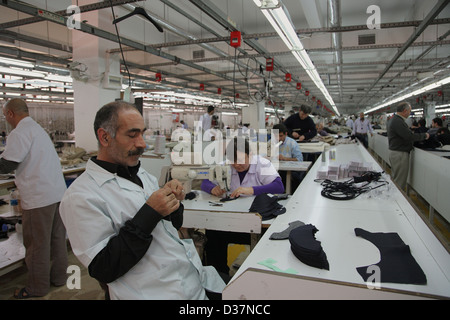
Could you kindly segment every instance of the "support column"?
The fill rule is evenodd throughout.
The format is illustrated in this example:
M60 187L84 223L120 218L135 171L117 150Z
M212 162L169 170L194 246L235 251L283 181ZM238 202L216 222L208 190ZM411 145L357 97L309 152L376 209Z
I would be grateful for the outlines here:
M426 105L424 108L424 117L426 121L426 126L429 127L430 127L432 123L432 118L433 120L436 116L435 109L436 102L434 101L425 101Z
M117 43L102 39L92 35L73 29L72 34L73 58L74 63L72 69L74 97L74 122L76 146L83 148L88 152L97 150L98 146L93 127L94 120L96 112L105 104L120 98L120 86L115 86L111 84L107 85L110 89L105 88L105 75L112 75L120 77L120 59L118 54L108 55L107 50L119 47ZM82 14L82 19L87 20L89 24L106 30L115 33L114 27L112 23L112 12L105 10L87 12ZM72 1L79 5L87 4L90 1Z
M261 101L259 102L253 102L247 107L242 108L242 123L250 123L250 128L257 130L260 129L265 129L265 101Z

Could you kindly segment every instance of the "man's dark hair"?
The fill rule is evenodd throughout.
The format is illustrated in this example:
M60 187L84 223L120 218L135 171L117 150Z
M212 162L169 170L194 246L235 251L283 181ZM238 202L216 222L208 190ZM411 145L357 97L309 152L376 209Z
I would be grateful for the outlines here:
M96 116L94 122L94 129L97 140L99 140L97 132L99 128L102 128L109 133L114 139L115 137L118 125L118 115L120 111L132 109L137 110L137 108L132 104L122 101L115 101L105 105L97 111Z
M207 113L209 113L213 111L214 110L215 110L214 106L210 105L209 105L207 109Z
M443 123L442 119L438 117L435 118L431 120L436 123L439 127L442 127Z
M311 112L311 107L305 105L301 105L300 107L300 111L301 111L306 114L310 114Z
M426 120L422 118L418 120L418 124L422 127L426 127Z
M280 124L275 124L273 127L274 130L279 130L279 133L283 133L287 134L288 130L287 128L284 124L278 123Z

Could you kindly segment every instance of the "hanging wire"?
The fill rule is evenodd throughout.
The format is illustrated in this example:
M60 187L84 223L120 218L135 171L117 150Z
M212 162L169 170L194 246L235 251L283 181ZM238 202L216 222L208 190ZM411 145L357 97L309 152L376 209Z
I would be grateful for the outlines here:
M123 62L127 72L129 81L129 85L131 88L131 76L125 59L123 51L119 33L118 29L117 24L114 24L118 40L120 50L122 57ZM109 0L113 16L113 20L115 18L114 7L112 3L112 0Z

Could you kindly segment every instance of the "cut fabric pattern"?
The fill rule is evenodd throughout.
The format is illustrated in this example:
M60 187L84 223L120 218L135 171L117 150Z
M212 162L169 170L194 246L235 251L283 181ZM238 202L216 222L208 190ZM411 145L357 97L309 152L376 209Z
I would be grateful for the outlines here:
M373 244L379 249L381 258L379 262L374 266L378 266L380 270L380 282L408 284L425 285L427 282L426 276L421 268L412 255L409 246L405 244L397 233L372 233L360 228L355 228L354 230L356 235L371 242ZM358 272L366 283L372 272L367 272L369 266L365 266L356 268Z
M275 232L271 235L269 239L272 240L281 240L288 239L291 231L296 228L301 226L306 225L301 221L297 220L289 223L289 227L286 229L280 232Z

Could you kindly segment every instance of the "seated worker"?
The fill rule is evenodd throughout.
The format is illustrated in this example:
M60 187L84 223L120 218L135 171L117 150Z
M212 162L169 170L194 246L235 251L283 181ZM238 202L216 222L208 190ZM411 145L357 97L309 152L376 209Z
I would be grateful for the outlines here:
M292 138L297 139L300 141L305 141L309 140L317 135L317 132L315 124L311 117L309 115L311 111L310 107L305 105L301 105L300 110L298 114L294 114L288 117L284 122L284 124L288 130L289 134Z
M284 186L280 177L275 168L268 159L251 153L249 143L247 139L239 137L232 140L227 147L227 155L234 155L234 159L228 159L231 163L231 192L230 197L233 198L243 195L257 195L267 193L279 194L284 192ZM201 188L204 191L217 196L221 196L225 194L226 190L222 189L215 183L206 179L202 181Z
M436 134L436 139L443 145L450 145L450 132L448 128L442 127L440 128L439 128Z
M431 128L427 131L430 135L431 136L436 135L439 128L442 128L443 124L443 122L441 118L437 117L433 119L432 120Z
M329 134L325 129L324 125L322 125L324 124L320 122L316 124L316 128L319 135L322 136L328 136Z
M134 105L121 101L117 101L108 104L99 109L95 117L94 128L99 148L97 156L90 159L87 163L85 172L74 181L63 197L60 211L74 254L89 271L89 275L107 286L111 299L207 299L209 292L221 293L225 285L215 268L203 266L192 241L180 240L177 229L181 227L183 219L183 206L180 200L184 199L184 191L181 183L173 179L159 189L157 179L145 171L140 165L139 159L146 145L143 136L145 129L144 119Z
M284 192L284 187L281 179L271 162L263 157L251 154L248 140L241 138L234 138L228 145L226 149L228 158L234 155L233 159L227 159L232 162L231 167L231 198L248 195L257 195L265 193L279 194ZM207 243L205 249L207 263L212 265L220 272L227 274L229 273L229 269L227 265L227 251L229 243L244 244L250 244L250 234L222 231L210 230L206 230ZM220 197L227 192L213 182L206 179L202 181L201 189L204 191Z
M283 143L279 147L279 155L278 157L280 161L303 161L303 156L300 148L298 143L293 139L287 136L288 132L287 128L282 124L277 124L273 126L273 130L278 130L278 140ZM293 184L292 185L292 192L294 192L298 186L305 176L305 172L293 171L291 174ZM286 185L286 171L281 171L280 169L279 173L284 185Z

